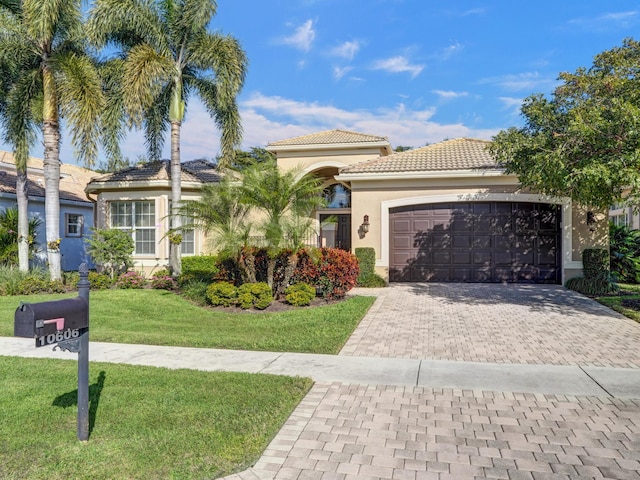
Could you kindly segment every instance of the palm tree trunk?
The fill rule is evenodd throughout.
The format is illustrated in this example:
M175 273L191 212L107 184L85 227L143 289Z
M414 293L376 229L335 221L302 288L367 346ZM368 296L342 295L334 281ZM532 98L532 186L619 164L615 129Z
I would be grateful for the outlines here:
M181 121L172 121L171 126L171 211L172 227L179 230L182 223L178 211L181 200L181 173L180 150L180 137ZM170 242L170 251L169 266L173 276L178 276L181 272L181 244Z
M28 181L26 168L17 168L16 194L18 209L18 258L20 271L29 271L29 232L28 209Z
M59 128L57 100L53 75L45 62L43 69L43 118L44 162L45 197L45 212L47 253L51 280L61 280L61 258L59 245L60 239L59 223L60 219L59 189L60 179L60 159L59 154L60 132Z

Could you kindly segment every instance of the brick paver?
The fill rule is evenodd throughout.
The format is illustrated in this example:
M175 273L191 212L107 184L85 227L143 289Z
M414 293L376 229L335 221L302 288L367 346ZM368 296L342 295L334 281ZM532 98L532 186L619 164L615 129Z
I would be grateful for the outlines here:
M582 397L388 386L345 385L337 383L315 385L267 450L280 449L292 440L291 450L303 455L295 458L264 457L255 465L254 471L273 478L292 479L314 478L382 478L387 479L418 478L457 479L490 478L570 479L597 478L640 479L640 400L625 400L602 397ZM316 408L310 410L311 398L316 400ZM300 419L304 419L304 426L300 430ZM313 472L321 472L320 477L314 477Z
M456 284L394 284L392 288L382 290L375 305L342 349L341 355L449 360L480 362L596 366L640 368L640 324L626 318L592 300L559 286L532 285Z
M447 389L333 383L315 385L285 424L253 468L228 478L232 480L279 479L392 479L503 479L507 480L640 479L640 400ZM584 297L559 286L522 285L444 284L396 285L376 292L380 296L345 346L340 355L435 359L483 362L597 366L640 368L640 325Z

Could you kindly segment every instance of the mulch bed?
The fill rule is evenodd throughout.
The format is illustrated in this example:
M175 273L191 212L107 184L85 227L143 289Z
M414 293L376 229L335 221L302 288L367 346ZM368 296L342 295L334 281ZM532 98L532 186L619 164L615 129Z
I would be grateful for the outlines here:
M622 299L621 301L621 305L626 308L632 309L638 311L640 311L640 299Z

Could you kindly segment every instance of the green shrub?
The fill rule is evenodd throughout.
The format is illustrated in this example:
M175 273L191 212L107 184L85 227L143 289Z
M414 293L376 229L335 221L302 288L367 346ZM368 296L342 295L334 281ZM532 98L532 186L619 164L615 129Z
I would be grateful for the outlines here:
M316 288L306 283L297 283L291 285L285 289L285 299L287 303L296 306L309 306L316 296Z
M372 288L377 288L386 287L387 284L384 278L379 275L375 273L360 275L358 277L357 284L359 287Z
M134 243L132 235L129 231L118 229L102 229L92 228L92 236L85 239L88 247L87 250L96 263L103 266L106 272L114 279L120 272L124 272L133 266L133 261L132 256L134 249Z
M154 273L153 274L150 281L152 288L157 289L171 290L175 290L179 287L176 281L171 275L168 269L164 268Z
M114 285L114 280L108 275L103 273L99 273L94 271L90 271L88 277L91 289L96 290L100 290L109 289Z
M611 280L609 268L609 252L605 249L585 249L582 255L584 276L571 278L565 282L565 287L577 291L585 295L594 296L604 295L617 292L619 287Z
M371 247L359 247L354 250L355 255L358 260L359 268L359 272L358 283L360 283L360 279L362 276L374 274L375 272L375 249Z
M77 285L80 279L80 275L79 275L78 271L68 271L62 273L62 280L64 284L69 290L73 290L77 289Z
M271 288L266 282L258 282L256 283L248 283L241 285L238 289L237 303L242 309L254 308L262 310L268 307L273 302L273 296Z
M27 295L41 293L62 293L67 290L61 280L52 281L40 276L28 276L19 282L16 294Z
M610 270L616 280L628 283L640 283L640 230L631 229L625 225L617 226L610 222L609 229L609 239L610 243L609 254Z
M209 285L206 291L206 297L211 304L215 306L223 306L227 307L235 304L238 296L238 290L231 282L217 282Z
M210 283L214 281L219 272L218 260L216 256L210 255L200 255L194 256L182 257L182 270L180 283L187 282L193 280L202 280L208 283Z
M130 271L121 274L115 284L115 288L122 289L142 289L146 284L146 279L144 275L138 272L134 271Z
M207 289L210 283L200 280L191 280L181 285L181 295L187 299L199 305L203 306L207 304Z
M35 269L28 272L24 272L12 267L4 267L0 266L0 294L5 295L15 295L20 294L20 283L27 278L34 277L42 278L44 280L49 280L49 272L45 270Z

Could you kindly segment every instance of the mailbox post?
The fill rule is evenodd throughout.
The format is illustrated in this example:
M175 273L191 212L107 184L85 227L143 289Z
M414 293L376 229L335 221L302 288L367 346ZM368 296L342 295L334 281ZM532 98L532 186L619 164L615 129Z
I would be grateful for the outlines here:
M89 376L88 368L89 348L89 295L88 266L84 263L79 267L78 297L56 301L36 303L23 303L16 309L14 320L14 336L35 338L35 347L41 347L49 345L78 354L78 421L77 431L78 439L82 441L88 440L89 434L88 380Z

